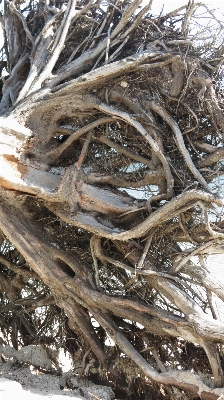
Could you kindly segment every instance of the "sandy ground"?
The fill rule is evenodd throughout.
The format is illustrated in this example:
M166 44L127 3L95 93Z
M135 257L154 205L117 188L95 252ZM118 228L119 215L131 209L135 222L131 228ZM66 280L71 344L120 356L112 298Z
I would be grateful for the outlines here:
M3 400L16 399L21 400L19 399L41 400L49 399L58 400L64 400L65 396L69 396L76 400L82 400L86 397L77 396L72 393L74 391L63 391L63 395L62 392L54 389L48 392L46 389L35 389L31 387L22 386L20 383L1 377L0 380L0 399Z
M86 397L80 396L75 395L72 390L63 391L59 390L53 389L49 391L45 389L41 388L37 389L38 388L33 388L29 386L23 386L18 382L7 379L0 377L0 400L9 400L10 398L14 398L17 400L24 400L28 399L33 400L43 400L47 399L60 400L64 400L66 395L67 396L71 397L75 400L81 400L86 399ZM91 398L94 399L94 397Z
M23 400L43 400L47 399L60 400L65 400L65 397L71 397L75 400L110 400L114 399L114 395L111 389L106 387L92 384L88 382L88 385L83 386L83 382L79 382L79 386L75 390L69 389L60 390L60 386L59 377L43 374L36 376L30 376L29 370L19 369L13 371L13 377L15 377L23 382L23 384L5 377L4 374L0 376L0 400L12 399Z
M96 385L89 381L84 379L80 379L71 372L66 372L59 376L42 373L30 366L35 365L47 369L52 368L52 362L47 356L46 351L40 346L28 346L24 347L18 351L9 346L0 346L0 371L0 400L8 400L13 399L20 400L43 400L47 399L60 400L64 400L66 396L76 400L113 400L115 397L111 388L106 386ZM69 382L70 389L66 388L66 382Z

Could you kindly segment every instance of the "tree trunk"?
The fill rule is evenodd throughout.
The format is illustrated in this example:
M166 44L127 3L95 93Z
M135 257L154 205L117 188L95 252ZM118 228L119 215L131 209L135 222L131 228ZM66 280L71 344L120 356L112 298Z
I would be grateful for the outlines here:
M104 370L117 382L122 365L122 353L134 367L130 374L133 381L138 373L145 387L148 378L167 388L172 386L206 399L217 399L222 395L224 322L217 314L213 302L213 293L223 301L223 284L206 269L204 257L211 252L223 252L222 198L214 188L223 173L222 135L224 120L220 104L221 93L213 83L214 75L219 69L221 57L214 48L205 60L188 36L188 26L196 8L188 5L182 20L182 34L171 27L176 23L176 13L156 19L148 14L151 3L139 9L141 1L109 3L105 13L98 2L77 2L70 0L66 6L57 1L50 4L40 2L25 15L17 3L6 0L2 21L7 39L5 46L8 76L3 85L0 107L0 174L1 280L1 292L6 294L10 302L1 305L1 312L33 310L44 305L48 307L54 303L65 312L70 328L83 334L85 350L90 349ZM45 295L26 302L21 293L35 279L43 282ZM202 351L203 363L198 355L198 370L185 351L189 344ZM37 341L38 335L35 325L29 324L20 316L20 320ZM105 344L107 336L116 343L111 358ZM189 373L193 368L210 378L210 384L206 385L200 375ZM103 339L94 323L93 318L104 331ZM3 248L8 239L12 245L7 252ZM176 366L170 361L177 352ZM18 345L14 334L14 346Z

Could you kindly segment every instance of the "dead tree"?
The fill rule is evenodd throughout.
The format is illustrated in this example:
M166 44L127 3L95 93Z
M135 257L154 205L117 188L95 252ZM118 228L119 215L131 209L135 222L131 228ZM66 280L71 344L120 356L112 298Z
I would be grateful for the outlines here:
M223 392L223 364L224 321L220 319L215 307L214 296L224 301L224 286L206 265L207 254L223 252L224 228L220 184L223 178L223 133L224 129L222 81L223 43L223 25L207 7L193 1L167 15L153 16L150 12L152 1L141 7L142 1L113 0L102 5L100 1L38 1L4 0L0 21L4 38L1 63L0 144L0 213L1 245L0 266L1 326L3 341L11 341L15 348L32 343L52 344L66 349L81 362L80 374L86 370L91 377L97 371L120 389L128 386L138 396L157 394L155 398L172 398L176 395L189 398L217 399ZM216 33L208 26L198 29L198 8L216 24ZM116 346L106 346L108 336ZM46 327L55 330L50 336Z

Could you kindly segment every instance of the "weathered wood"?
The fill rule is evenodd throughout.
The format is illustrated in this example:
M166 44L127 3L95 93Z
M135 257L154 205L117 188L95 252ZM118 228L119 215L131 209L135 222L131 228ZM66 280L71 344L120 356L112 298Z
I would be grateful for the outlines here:
M213 304L213 295L224 301L224 285L207 270L203 257L212 252L223 253L224 226L222 213L223 200L214 188L223 172L223 132L222 94L219 88L219 69L222 62L220 43L207 45L205 60L188 35L189 24L198 5L190 1L182 18L181 33L175 30L175 24L182 7L167 15L154 18L149 13L152 1L139 9L142 0L110 2L102 10L101 2L55 1L53 7L46 2L26 5L26 10L16 2L6 1L1 20L5 36L3 65L7 70L7 79L2 78L0 112L0 308L4 331L8 315L16 315L10 331L13 345L18 346L18 331L21 336L21 343L37 341L44 324L32 312L38 307L56 307L51 313L64 309L65 317L59 337L67 339L64 348L75 346L82 356L83 370L91 349L95 362L90 359L86 371L105 370L109 381L118 382L120 369L134 382L137 376L144 387L136 389L140 397L146 389L145 383L152 380L166 387L175 387L204 399L216 400L222 395L224 324ZM114 340L116 346L108 351L107 335ZM201 374L197 376L188 371L198 368ZM210 387L203 382L209 373ZM121 364L128 359L131 370ZM191 345L196 353L190 357ZM167 391L173 399L172 388ZM201 266L196 264L195 257L199 259ZM32 294L25 298L24 291ZM214 78L218 84L213 87Z

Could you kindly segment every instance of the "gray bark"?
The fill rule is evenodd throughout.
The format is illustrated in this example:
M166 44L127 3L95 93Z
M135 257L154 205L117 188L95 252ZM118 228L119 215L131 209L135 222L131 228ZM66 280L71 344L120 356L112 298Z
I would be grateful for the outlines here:
M9 302L0 304L1 313L12 312L37 341L38 335L35 325L25 319L25 308L30 312L39 307L55 304L65 311L71 330L81 333L86 353L90 349L103 368L117 379L119 368L109 364L105 346L106 334L113 339L117 347L143 375L160 384L176 387L205 399L218 399L223 389L223 363L224 321L220 320L213 304L213 293L224 302L224 285L205 268L203 257L211 252L223 252L224 228L222 218L223 200L213 187L223 174L223 132L224 121L221 105L221 92L213 88L214 73L218 73L222 59L210 54L205 61L188 37L189 24L198 5L190 2L182 19L182 33L172 33L164 21L170 18L175 23L179 10L161 19L153 18L147 14L152 2L139 10L140 1L111 3L104 17L99 4L92 1L85 5L71 0L61 8L53 8L40 3L26 16L16 3L5 0L4 31L7 38L5 49L9 76L2 84L0 111L0 204L1 274L0 291L3 297L7 294ZM187 369L193 368L192 360L184 360L183 349L178 352L180 371L172 370L170 359L159 340L168 338L181 346L181 340L201 347L210 376L210 386L205 384L200 376L191 375ZM20 295L30 280L41 280L51 292L30 300ZM91 322L91 314L104 330L104 340ZM60 227L48 228L43 223L46 217L59 223ZM8 239L19 254L10 258L13 249L2 251ZM11 330L15 346L18 324ZM154 340L155 335L158 340L150 348L147 354L147 343ZM130 322L139 330L132 335ZM192 257L197 257L202 266L194 264ZM75 238L71 245L70 229ZM159 351L166 353L161 361ZM66 238L58 242L58 236ZM85 247L81 235L85 238Z

